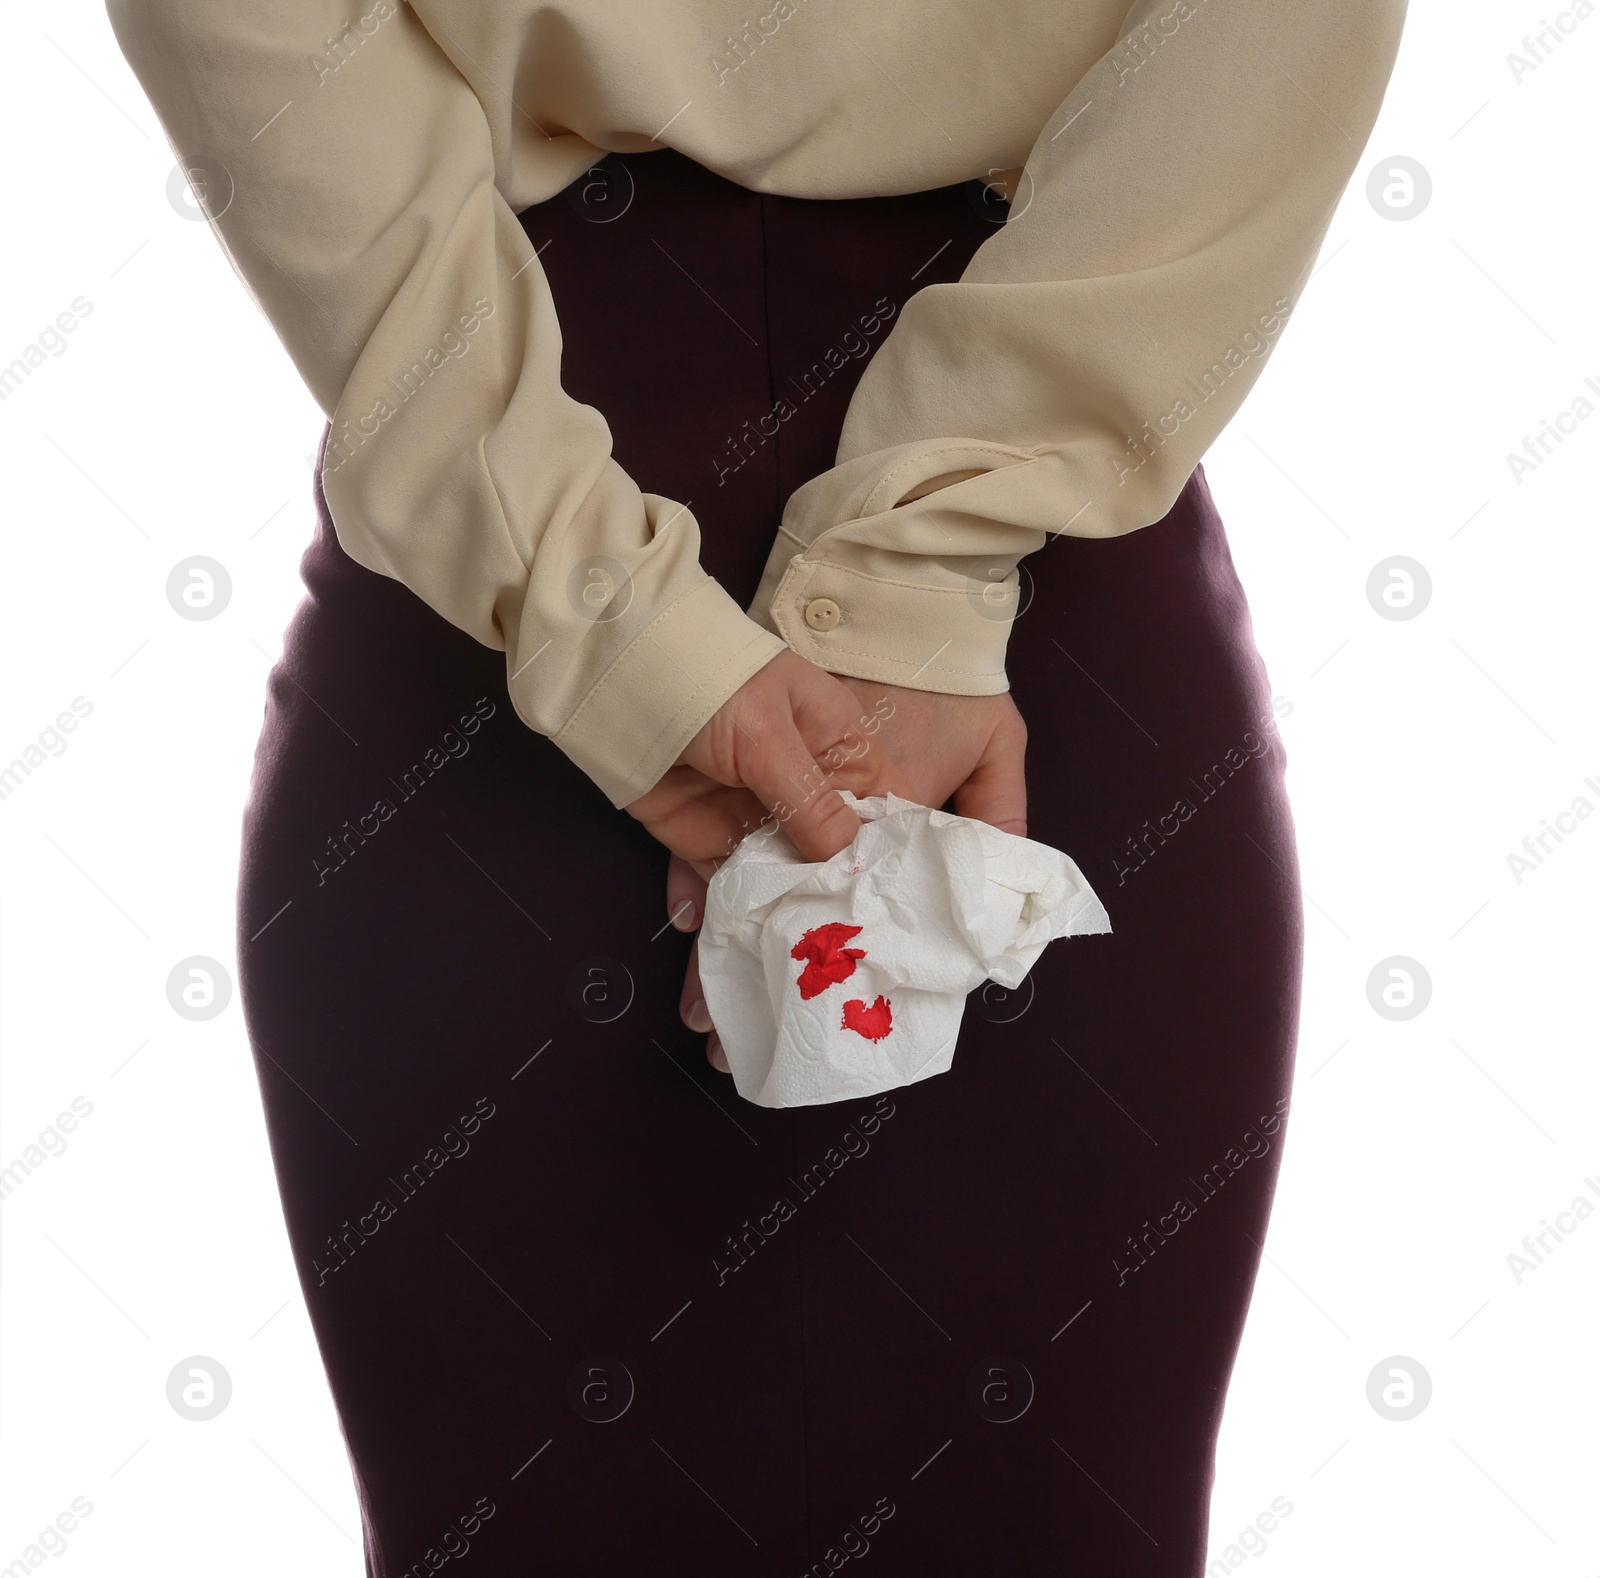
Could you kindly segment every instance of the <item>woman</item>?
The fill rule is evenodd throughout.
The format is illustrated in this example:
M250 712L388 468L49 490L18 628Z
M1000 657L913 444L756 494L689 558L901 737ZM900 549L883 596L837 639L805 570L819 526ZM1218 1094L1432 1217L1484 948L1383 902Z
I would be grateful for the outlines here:
M303 602L273 673L244 835L238 931L243 995L288 1229L359 1488L369 1575L432 1572L454 1556L479 1573L825 1573L870 1554L880 1573L1199 1572L1214 1443L1276 1177L1298 1014L1300 927L1294 845L1270 695L1199 457L1241 403L1288 319L1382 100L1404 0L1361 0L1340 12L1270 0L1007 2L843 13L783 0L752 20L712 0L629 13L599 0L377 1L353 21L328 0L281 0L262 15L204 0L110 0L116 29L232 259L327 413ZM762 818L778 818L808 859L844 848L855 824L839 788L939 803L1070 851L1107 904L1115 933L1049 949L1021 992L974 997L951 1071L868 1103L760 1110L734 1096L697 987L690 944L713 863Z

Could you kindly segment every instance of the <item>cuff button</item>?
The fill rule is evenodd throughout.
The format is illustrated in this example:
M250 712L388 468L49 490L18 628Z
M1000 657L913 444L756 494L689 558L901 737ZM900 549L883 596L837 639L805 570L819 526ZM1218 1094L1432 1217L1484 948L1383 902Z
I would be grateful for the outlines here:
M838 626L842 618L842 609L833 599L825 597L817 597L809 600L805 605L804 614L806 623L812 630L823 632L831 630Z

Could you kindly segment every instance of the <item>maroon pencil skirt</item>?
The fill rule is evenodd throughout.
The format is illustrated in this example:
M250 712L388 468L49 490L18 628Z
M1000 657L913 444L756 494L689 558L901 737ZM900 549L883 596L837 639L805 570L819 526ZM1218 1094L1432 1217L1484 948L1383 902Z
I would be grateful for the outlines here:
M664 850L512 712L501 657L341 551L320 493L300 605L271 678L244 828L238 918L242 995L287 1228L359 1491L368 1574L796 1576L869 1560L876 1575L1194 1575L1202 1569L1215 1434L1255 1275L1283 1142L1299 1000L1301 914L1282 745L1221 521L1198 468L1165 520L1113 541L1059 538L1031 558L1008 661L1014 696L1029 726L1030 835L1071 853L1108 906L1114 933L1052 944L1020 991L974 994L951 1071L872 1101L770 1111L742 1102L675 1011L691 939L666 925ZM645 490L693 502L708 569L741 601L752 596L787 495L831 463L850 389L913 290L956 277L1004 211L965 186L863 201L756 195L666 150L616 157L522 218L551 282L564 335L563 384L608 417L618 458Z

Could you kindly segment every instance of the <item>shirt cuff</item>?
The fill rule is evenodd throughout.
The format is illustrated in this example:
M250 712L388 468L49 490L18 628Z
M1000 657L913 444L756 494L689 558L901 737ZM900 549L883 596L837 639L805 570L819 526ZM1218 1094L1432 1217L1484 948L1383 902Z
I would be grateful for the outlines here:
M1028 491L1038 480L1032 452L989 442L912 443L858 458L812 479L792 495L751 608L751 616L802 656L831 672L947 694L992 695L1008 690L1004 655L1019 602L1018 560L1044 544L1046 532L997 520L986 509L1002 470L1011 492ZM980 473L903 503L908 493L947 473Z
M618 655L551 740L620 808L648 792L677 759L686 745L725 701L784 648L784 641L747 616L716 580L708 577L677 597ZM510 680L511 700L526 723L533 709L531 697L521 698L517 675Z

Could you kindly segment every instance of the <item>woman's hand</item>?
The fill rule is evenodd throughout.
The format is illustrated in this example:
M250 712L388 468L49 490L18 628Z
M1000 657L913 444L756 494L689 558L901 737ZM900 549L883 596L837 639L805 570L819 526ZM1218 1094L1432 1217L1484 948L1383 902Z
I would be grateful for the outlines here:
M696 734L675 764L651 791L625 808L672 852L668 882L668 913L679 930L697 930L702 915L706 886L718 862L764 820L778 820L807 861L824 861L851 843L860 824L836 791L843 787L862 797L892 792L911 799L916 795L880 743L881 720L853 689L794 652L779 653L740 688ZM700 994L695 944L680 1012L691 1029L708 1032L712 1026ZM726 1071L713 1036L713 1063Z
M954 797L954 811L1019 835L1026 834L1025 725L1009 694L972 698L910 689L842 676L839 682L859 697L861 716L880 720L874 738L893 764L893 793L926 805L942 807ZM703 917L706 887L715 868L712 861L682 858L676 851L668 869L668 910L680 930L696 930ZM680 1016L690 1029L710 1033L707 1059L723 1073L729 1070L706 1010L698 974L698 944L692 953L680 1002ZM839 849L849 842L860 822L846 809L853 826ZM834 849L810 859L827 859Z
M843 787L860 796L894 792L909 797L910 791L878 741L877 722L849 686L792 651L783 651L745 682L694 736L675 764L650 792L625 807L675 855L692 862L724 858L764 817L779 820L805 860L824 861L851 842L860 823L836 792Z
M1025 723L1009 693L984 697L967 697L906 688L850 677L841 678L869 710L885 696L893 704L877 736L913 791L904 797L941 809L953 797L956 814L985 822L1020 836L1026 836Z

